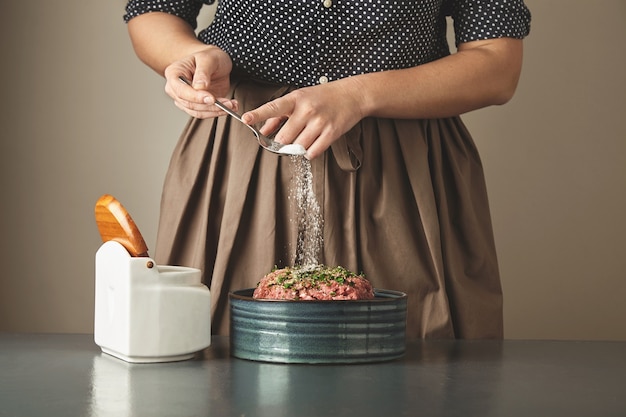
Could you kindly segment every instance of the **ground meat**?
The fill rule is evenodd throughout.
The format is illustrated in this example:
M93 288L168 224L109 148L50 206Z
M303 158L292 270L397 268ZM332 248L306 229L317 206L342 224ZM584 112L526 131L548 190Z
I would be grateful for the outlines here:
M315 300L348 300L371 299L375 297L372 285L364 276L355 274L341 267L330 268L325 266L309 266L305 267L289 267L273 271L262 278L254 292L253 297L263 299Z

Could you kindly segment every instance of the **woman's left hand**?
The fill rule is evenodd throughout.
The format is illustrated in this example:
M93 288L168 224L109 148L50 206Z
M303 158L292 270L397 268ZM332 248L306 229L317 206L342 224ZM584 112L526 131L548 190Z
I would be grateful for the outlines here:
M267 135L279 129L274 138L278 142L286 144L295 143L302 145L307 149L306 157L311 160L320 155L326 150L343 134L349 130L362 119L362 115L358 91L358 83L349 78L334 82L298 89L278 98L242 115L243 120L250 125L265 122L260 132Z

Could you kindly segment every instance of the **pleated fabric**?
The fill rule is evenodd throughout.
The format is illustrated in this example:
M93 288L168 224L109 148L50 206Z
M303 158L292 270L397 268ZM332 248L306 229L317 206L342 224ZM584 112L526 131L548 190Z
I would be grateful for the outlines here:
M427 120L364 119L338 141L323 155L311 161L314 189L323 217L323 243L319 262L331 266L341 265L355 272L363 272L375 287L402 291L408 294L407 338L503 338L502 293L482 165L475 145L459 117ZM235 290L255 287L260 278L274 268L294 265L298 233L297 208L292 197L297 161L262 150L247 127L227 116L208 120L190 119L174 150L164 184L155 258L161 265L180 265L200 268L212 297L212 329L215 334L228 334L229 320L228 292ZM282 87L245 79L233 81L231 96L239 101L240 109L250 110L287 91Z

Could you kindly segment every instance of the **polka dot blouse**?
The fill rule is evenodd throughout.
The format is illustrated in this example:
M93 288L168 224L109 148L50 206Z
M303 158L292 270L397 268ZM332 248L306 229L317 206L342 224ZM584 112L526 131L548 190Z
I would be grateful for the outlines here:
M272 1L246 0L219 0L214 21L198 34L199 39L208 44L217 45L230 55L236 69L258 79L297 86L308 86L358 74L411 67L438 59L450 53L446 37L446 16L452 16L457 44L470 41L502 37L524 38L530 31L530 12L521 0L278 0ZM161 11L176 15L185 20L195 29L197 25L196 19L203 4L211 4L214 0L129 0L126 7L125 22L146 12Z

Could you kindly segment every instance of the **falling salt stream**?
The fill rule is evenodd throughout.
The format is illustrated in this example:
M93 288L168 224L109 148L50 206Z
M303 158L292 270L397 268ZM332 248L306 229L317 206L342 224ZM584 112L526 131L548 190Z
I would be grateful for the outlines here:
M290 197L295 199L298 231L298 235L295 260L295 265L305 267L314 267L319 265L319 256L323 243L323 219L320 207L315 195L313 188L313 176L310 161L305 157L292 156L291 160L295 168L295 183L291 190Z

